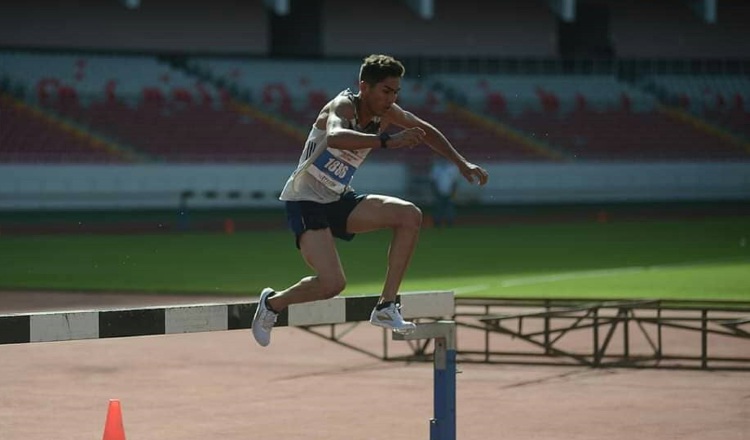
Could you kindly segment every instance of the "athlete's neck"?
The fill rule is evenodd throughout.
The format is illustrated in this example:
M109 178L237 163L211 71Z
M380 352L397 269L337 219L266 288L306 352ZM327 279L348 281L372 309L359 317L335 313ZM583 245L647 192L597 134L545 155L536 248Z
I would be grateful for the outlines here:
M354 96L356 97L355 104L357 123L360 127L365 127L374 119L374 114L367 109L363 102L361 98L361 93Z

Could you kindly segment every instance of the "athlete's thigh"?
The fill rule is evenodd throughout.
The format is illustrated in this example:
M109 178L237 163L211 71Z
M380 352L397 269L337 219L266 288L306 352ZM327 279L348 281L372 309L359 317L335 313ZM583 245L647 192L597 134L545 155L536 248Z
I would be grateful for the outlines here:
M398 224L400 220L406 211L412 211L416 209L412 203L396 197L370 194L356 206L347 219L347 230L351 233L359 233L368 232L391 227Z
M343 275L343 269L335 244L335 240L329 228L304 231L299 240L300 247L300 251L306 263L320 276L336 276Z

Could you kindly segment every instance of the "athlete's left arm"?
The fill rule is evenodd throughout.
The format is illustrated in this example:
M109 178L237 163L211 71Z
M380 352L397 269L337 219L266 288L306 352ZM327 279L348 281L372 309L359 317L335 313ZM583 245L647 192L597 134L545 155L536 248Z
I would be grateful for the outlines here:
M487 181L489 176L486 170L479 166L468 161L463 157L443 134L436 127L412 113L403 109L395 103L389 110L385 118L388 123L392 123L403 128L421 127L426 133L424 140L427 145L436 152L455 163L461 173L469 182L474 183L476 180L480 185L484 185Z

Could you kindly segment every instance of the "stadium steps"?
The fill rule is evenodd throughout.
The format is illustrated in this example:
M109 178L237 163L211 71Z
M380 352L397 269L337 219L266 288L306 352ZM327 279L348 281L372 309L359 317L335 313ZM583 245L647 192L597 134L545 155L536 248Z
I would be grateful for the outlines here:
M130 147L118 142L113 141L104 135L94 132L53 111L23 102L6 94L0 93L0 100L5 104L30 117L43 122L53 128L69 134L93 152L100 153L112 158L114 162L140 162L148 160L148 157Z
M304 143L307 137L307 132L292 122L273 113L264 111L252 104L249 99L245 98L246 93L240 90L238 84L232 84L227 88L226 80L220 77L208 67L204 67L199 64L187 63L173 63L172 67L187 74L208 82L218 89L223 89L227 90L231 98L228 104L229 109L241 115L249 116L264 123L278 131L298 141L301 147Z
M553 161L561 162L573 160L569 155L560 151L549 144L531 136L526 133L500 121L483 116L467 108L455 103L448 104L448 110L455 114L457 118L461 118L472 122L490 131L499 136L524 147L533 155L537 155Z
M259 108L248 103L242 102L233 98L230 102L229 108L242 115L247 115L257 119L283 133L294 138L300 142L300 146L302 146L307 137L307 133L294 124L275 115L261 110Z
M704 133L718 138L727 143L739 147L750 155L750 141L733 133L726 129L710 122L678 107L670 106L663 104L657 107L657 111L672 119L689 125L693 128Z
M747 151L750 144L750 130L745 122L750 120L747 103L750 99L750 89L748 89L748 81L745 77L719 76L710 75L688 77L667 75L663 77L657 75L630 82L633 86L653 95L661 104L656 110L673 119L686 123L703 132L720 138L729 143L739 146Z

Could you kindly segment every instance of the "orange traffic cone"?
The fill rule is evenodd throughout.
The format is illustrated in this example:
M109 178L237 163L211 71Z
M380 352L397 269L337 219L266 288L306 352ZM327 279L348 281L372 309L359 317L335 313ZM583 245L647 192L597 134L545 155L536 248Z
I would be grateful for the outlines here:
M126 440L123 424L120 401L116 399L110 399L109 404L103 437L103 440Z
M235 231L235 224L232 218L226 218L224 224L224 230L225 234L230 235L234 233Z

